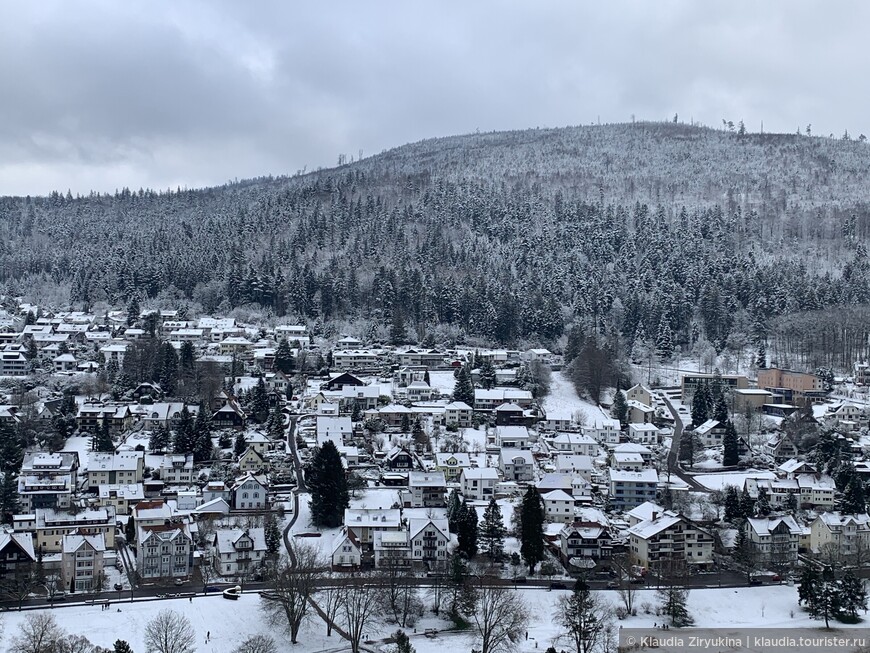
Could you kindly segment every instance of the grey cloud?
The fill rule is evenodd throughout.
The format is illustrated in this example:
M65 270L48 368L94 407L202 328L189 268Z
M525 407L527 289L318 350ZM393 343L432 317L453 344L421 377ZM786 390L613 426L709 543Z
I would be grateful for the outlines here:
M0 5L0 194L44 193L53 188L110 191L121 185L158 187L220 183L233 178L333 165L338 154L374 153L412 140L472 131L629 120L631 116L661 120L675 113L715 126L724 119L745 120L750 129L789 131L812 122L816 133L865 131L862 44L870 8L861 3L638 1L596 3L557 1L528 3L499 1L418 3L384 2L287 3L283 2L55 2Z

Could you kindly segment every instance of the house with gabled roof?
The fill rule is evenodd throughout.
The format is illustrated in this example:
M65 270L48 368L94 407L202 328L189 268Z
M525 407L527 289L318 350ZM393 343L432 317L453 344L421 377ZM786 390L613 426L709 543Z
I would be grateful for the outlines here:
M233 577L244 576L263 565L267 551L264 527L242 529L238 528L217 530L214 535L212 543L212 565L219 575Z
M443 473L447 482L458 482L462 471L471 467L469 454L465 453L445 453L441 452L435 454L435 469Z
M348 509L344 512L344 525L349 533L352 533L363 548L370 549L374 539L374 533L380 531L397 531L402 529L401 511L397 508L383 509Z
M599 444L595 439L589 436L577 433L566 433L562 432L555 435L550 442L551 447L561 454L562 453L575 454L589 456L594 456L598 454Z
M803 530L797 523L791 515L776 515L765 517L749 517L744 524L748 538L765 561L774 566L796 565L798 561L798 549Z
M142 579L184 578L189 576L193 567L194 543L187 524L180 522L172 522L159 525L137 526L137 553L136 557L137 571Z
M362 553L361 546L353 531L345 527L343 527L334 537L331 552L331 562L333 570L354 570L359 568L361 564Z
M473 409L465 403L460 401L453 401L445 406L444 423L447 426L455 426L461 428L470 428L472 425Z
M460 474L460 481L462 496L468 500L487 501L495 495L495 488L499 480L498 469L490 467L478 468L471 467L462 470Z
M264 475L257 475L249 472L243 476L237 478L231 489L232 493L231 507L235 510L263 510L268 508L268 484Z
M2 532L0 536L0 571L0 583L15 577L26 577L31 570L36 566L37 558L34 549L33 539L29 533L17 532Z
M268 472L270 468L269 462L253 447L249 446L239 458L238 463L239 470L241 474L252 473L259 473Z
M581 571L587 569L603 559L609 559L612 555L612 535L610 531L610 523L606 516L599 510L592 508L578 509L574 520L563 527L559 532L559 552L562 563L569 571Z
M448 546L450 542L450 536L447 519L427 518L413 518L408 520L408 530L411 549L411 558L414 564L422 564L428 569L442 569L446 566L448 558Z
M75 532L63 536L61 555L61 576L64 588L70 592L96 592L102 590L105 579L103 562L106 549L104 534L84 535Z
M651 519L637 523L628 530L632 563L648 569L662 569L675 562L684 563L691 569L703 570L709 568L713 563L714 538L712 534L679 513L668 511L662 513L652 510Z

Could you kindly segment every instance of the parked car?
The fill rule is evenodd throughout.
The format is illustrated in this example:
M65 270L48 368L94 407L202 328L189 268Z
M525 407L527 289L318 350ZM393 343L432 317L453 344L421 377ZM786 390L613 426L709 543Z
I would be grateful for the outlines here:
M554 582L550 582L550 589L563 590L568 588L566 584L566 583L558 581Z
M115 583L113 586L114 590L119 591L120 591L123 589L123 585L120 583Z

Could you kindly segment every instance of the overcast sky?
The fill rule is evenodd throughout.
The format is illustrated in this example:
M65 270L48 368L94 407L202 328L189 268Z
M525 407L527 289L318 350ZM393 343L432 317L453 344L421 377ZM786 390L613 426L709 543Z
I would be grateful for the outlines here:
M421 138L481 131L647 119L664 119L675 115L717 127L724 118L745 121L751 131L794 131L811 123L816 134L868 131L867 34L870 3L847 2L651 0L636 2L462 0L309 2L271 1L0 1L0 194L44 194L53 189L81 193L143 187L205 186L239 178L334 166L340 153L368 155Z

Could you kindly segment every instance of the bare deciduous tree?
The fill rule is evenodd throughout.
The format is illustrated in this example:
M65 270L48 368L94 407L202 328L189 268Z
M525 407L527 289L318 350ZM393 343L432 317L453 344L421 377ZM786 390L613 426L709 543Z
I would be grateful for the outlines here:
M388 564L381 575L381 582L383 595L384 611L391 621L403 628L415 625L416 617L422 610L422 602L418 597L416 589L412 584L408 570L396 565Z
M232 653L277 653L277 647L274 641L271 637L262 635L253 635L244 640Z
M147 653L194 653L195 633L189 619L174 610L164 609L145 626L145 642Z
M511 651L515 649L528 625L529 617L528 608L519 594L511 589L493 584L490 579L483 578L477 588L477 607L470 615L477 631L477 638L481 643L480 653L495 653Z
M331 636L333 624L337 618L344 599L343 590L341 586L327 586L318 590L315 596L319 606L326 616L327 636ZM335 578L330 571L330 580Z
M52 653L96 653L102 649L93 645L87 638L81 635L74 635L68 634L63 636Z
M294 549L296 564L292 565L289 558L285 556L270 565L267 572L269 583L269 589L261 593L262 607L271 622L286 628L293 644L297 643L298 634L301 626L309 614L311 598L315 591L315 582L321 575L323 566L316 548L305 545L296 545Z
M340 610L340 615L351 645L352 653L358 653L365 629L375 622L380 610L381 598L381 590L374 582L374 577L363 575L349 579L347 584L344 588L344 597Z
M64 632L57 623L53 615L45 612L35 612L26 616L24 621L21 625L18 633L12 640L12 650L22 653L53 653L58 647L64 636Z
M627 555L619 555L613 557L614 566L618 575L617 582L617 592L625 608L627 614L632 615L635 609L634 604L636 593L636 585L631 582L631 568L630 561Z

